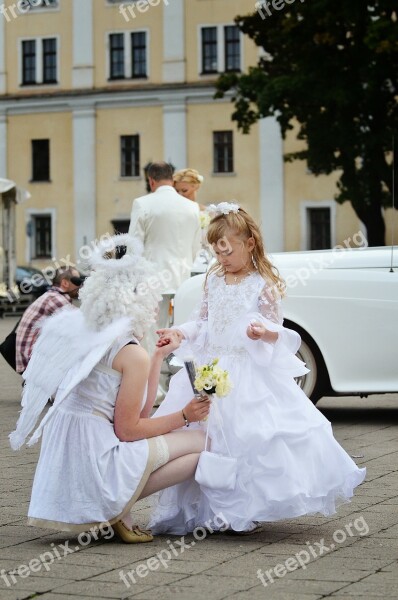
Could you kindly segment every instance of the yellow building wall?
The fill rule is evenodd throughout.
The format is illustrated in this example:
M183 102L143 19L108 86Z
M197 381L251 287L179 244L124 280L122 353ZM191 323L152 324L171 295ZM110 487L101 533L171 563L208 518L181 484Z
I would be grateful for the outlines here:
M134 84L141 86L147 83L162 83L163 42L163 11L166 7L162 3L157 6L150 7L148 11L143 13L135 11L136 17L127 22L119 12L120 4L112 5L95 0L94 37L95 87L110 87L118 89ZM149 79L128 79L117 81L108 81L107 65L109 58L108 33L120 33L126 31L142 30L148 30L149 64Z
M57 91L70 89L72 84L72 1L60 2L60 10L33 11L26 14L22 14L6 23L6 47L7 81L8 93L22 95L35 93L42 94L45 90ZM21 71L20 39L36 37L58 37L58 57L60 68L58 73L59 83L35 86L21 86L19 79ZM6 7L16 4L15 0L5 0Z
M142 168L148 161L163 160L163 114L162 107L150 107L146 108L104 109L97 112L97 236L108 232L113 233L111 220L130 218L133 199L146 194L146 186ZM139 179L120 178L120 135L140 135L140 161L141 171Z
M232 123L231 118L232 107L229 103L221 102L214 102L210 104L188 105L187 115L188 161L188 166L197 169L205 178L198 197L199 202L206 204L235 200L245 208L258 221L260 217L258 165L258 151L259 145L258 128L254 127L250 135L244 135L238 132L237 127ZM221 130L233 130L234 150L234 174L213 174L213 132Z
M53 113L45 115L41 114L16 116L9 117L9 138L8 153L9 177L31 193L31 199L17 207L17 233L16 240L18 264L26 264L26 252L29 239L26 235L26 213L28 209L56 209L56 260L66 258L68 254L73 254L74 242L73 168L72 155L72 128L71 115L67 113ZM50 139L50 171L51 183L31 183L31 139ZM33 265L43 269L50 261L34 261Z
M211 81L215 79L215 75L200 75L201 48L200 43L199 26L204 25L234 24L234 18L239 15L244 15L254 12L254 1L250 0L185 0L185 40L187 67L186 71L188 82L199 81ZM242 43L244 70L250 65L255 65L258 60L258 49L252 41L245 35Z
M339 178L339 172L326 176L315 176L308 171L306 162L297 160L291 163L285 163L284 167L285 205L285 251L300 250L302 233L301 224L301 205L305 202L333 201L337 190L336 184ZM342 244L360 230L360 222L350 203L346 202L342 205L335 203L336 211L336 245ZM284 145L284 153L296 152L304 148L302 141L296 139L297 128L288 133Z

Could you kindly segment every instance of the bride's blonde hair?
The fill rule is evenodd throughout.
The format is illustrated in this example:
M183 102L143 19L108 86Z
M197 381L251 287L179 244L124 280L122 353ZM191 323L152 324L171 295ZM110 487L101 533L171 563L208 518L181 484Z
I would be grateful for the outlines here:
M261 233L259 228L250 215L244 209L240 208L237 212L230 212L227 214L219 214L212 219L208 227L207 235L207 239L210 245L216 245L221 240L227 238L231 233L242 239L242 241L246 241L250 238L253 238L255 243L252 254L253 264L262 277L271 284L279 296L283 297L285 293L286 285L284 281L281 277L278 270L266 256L264 245ZM220 275L224 273L222 265L216 263L208 270L208 275L213 272Z
M203 182L203 176L201 176L197 170L189 168L179 170L174 173L173 178L174 183L179 183L183 182L192 184L196 184L199 187Z

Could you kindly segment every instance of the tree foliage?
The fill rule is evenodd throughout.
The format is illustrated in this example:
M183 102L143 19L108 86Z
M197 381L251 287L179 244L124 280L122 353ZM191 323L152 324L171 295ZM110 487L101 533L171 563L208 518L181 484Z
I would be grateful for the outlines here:
M366 226L370 245L384 245L385 227L381 209L392 205L392 142L398 121L398 28L396 0L295 0L290 4L286 3L282 10L275 10L272 2L266 2L273 16L268 16L262 1L256 13L236 17L236 22L242 31L264 50L257 66L250 68L246 74L225 73L217 81L217 98L232 90L234 106L233 118L244 133L248 133L251 127L259 118L274 115L280 123L283 136L299 122L298 139L306 141L306 149L285 155L286 160L306 159L310 170L316 175L340 171L336 200L340 203L350 201L356 213ZM275 5L281 6L281 0L274 0Z

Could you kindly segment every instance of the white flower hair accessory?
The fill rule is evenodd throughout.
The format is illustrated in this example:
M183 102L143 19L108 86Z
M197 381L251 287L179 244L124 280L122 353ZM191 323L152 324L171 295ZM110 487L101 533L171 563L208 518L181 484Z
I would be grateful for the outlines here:
M239 212L240 206L236 203L222 202L217 205L213 204L212 204L207 207L207 212L212 213L216 215L218 215L222 214L227 215L232 212L237 213Z
M204 177L202 175L198 174L197 176L198 182L202 184L204 180Z

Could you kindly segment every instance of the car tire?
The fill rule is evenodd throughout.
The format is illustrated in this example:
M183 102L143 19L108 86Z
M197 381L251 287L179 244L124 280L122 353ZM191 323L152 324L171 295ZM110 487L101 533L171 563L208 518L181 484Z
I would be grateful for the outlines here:
M301 360L306 363L309 373L296 379L297 383L315 405L319 399L323 397L330 387L329 378L324 360L318 347L312 338L300 327L293 323L285 321L284 325L289 328L295 330L301 337L301 345L296 355Z

